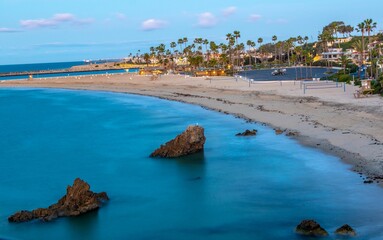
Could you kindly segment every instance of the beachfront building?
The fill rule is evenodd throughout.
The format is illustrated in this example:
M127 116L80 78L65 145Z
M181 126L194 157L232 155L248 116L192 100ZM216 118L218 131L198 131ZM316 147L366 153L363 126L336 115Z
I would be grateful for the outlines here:
M322 55L322 59L328 61L337 61L344 54L341 48L330 48L329 47L328 52L324 52L320 55Z
M340 44L350 42L352 39L352 37L347 37L343 38L336 38L333 43L334 44Z
M177 57L173 59L175 64L179 66L182 66L189 65L189 63L187 57Z

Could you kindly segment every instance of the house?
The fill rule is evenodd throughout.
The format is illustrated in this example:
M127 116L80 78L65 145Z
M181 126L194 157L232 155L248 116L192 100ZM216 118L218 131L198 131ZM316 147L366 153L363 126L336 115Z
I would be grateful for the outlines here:
M336 61L344 54L342 50L342 48L330 48L329 47L328 52L323 52L321 55L323 60L332 61Z

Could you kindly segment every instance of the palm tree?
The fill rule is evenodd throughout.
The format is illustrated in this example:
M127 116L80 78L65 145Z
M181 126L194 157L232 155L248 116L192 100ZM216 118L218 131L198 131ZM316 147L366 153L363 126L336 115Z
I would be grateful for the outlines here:
M213 52L214 56L214 60L217 53L218 53L218 49L219 47L214 41L210 41L209 45L210 51L207 52L209 53L208 58L209 58L208 61L210 61L210 52Z
M194 44L198 44L200 45L196 48L199 50L203 49L202 48L203 39L201 38L195 38L194 40ZM202 51L201 54L202 56Z
M306 36L302 39L304 40L305 48L308 46L306 46L307 44L309 39L308 36Z
M242 43L241 43L236 46L236 47L238 54L238 67L240 64L240 60L239 53L240 53L245 49L245 45ZM243 64L242 65L243 67Z
M227 55L226 51L227 52L229 48L228 45L221 43L219 46L221 50L221 54L220 58L222 65L225 65L226 63L230 63L230 59L227 59Z
M259 45L259 50L261 46L261 45L263 42L263 37L262 39L261 37L257 39L257 41ZM261 56L260 60L261 58L260 62L261 61L262 64L262 58Z
M279 61L282 62L282 53L283 49L282 51L283 43L280 41L279 41L275 44L275 48L276 47L278 51L277 50Z
M372 19L366 19L365 21L364 19L365 29L367 31L368 35L368 40L369 44L371 44L371 35L370 37L371 31L376 28L377 24L375 21L374 23ZM371 72L371 78L373 74L372 62L371 49L370 51L371 47L372 46L368 46L370 47L369 50L369 56L371 64L371 68L370 66Z
M173 50L173 52L174 52L177 45L175 42L171 42L170 45L170 46Z
M252 41L250 46L255 50L255 47L256 45L254 41ZM256 56L255 58L255 65L256 63ZM251 60L251 56L250 54L250 58Z
M148 67L150 60L150 55L147 53L145 53L144 56L145 63L146 63Z
M346 55L342 55L339 59L340 62L343 68L343 73L346 74L346 69L347 65L351 63L351 61Z
M205 39L204 38L203 43L205 46L205 50L207 53L208 49L209 41L208 39Z
M235 41L235 37L230 33L226 34L226 39L228 42L229 59L229 61L233 66L232 61L232 56L231 56L232 54L231 47L234 46Z
M288 63L289 67L291 65L290 62L290 53L291 49L293 46L294 38L288 38L290 39L286 40L286 42L285 46L287 50Z
M209 40L208 39L204 39L202 42L203 45L205 45L205 52L207 56L207 62L210 60L209 57L210 54L209 53L208 47L209 43Z
M305 58L306 66L307 66L308 63L310 67L310 77L311 79L313 75L312 72L312 65L314 61L314 60L313 56L309 53L310 52L306 50L305 53ZM308 72L306 67L306 75L307 76L308 76Z
M275 56L274 54L275 58L275 62L276 60L276 54L277 56L276 51L277 47L276 49L276 44L275 44L277 40L277 36L275 35L272 36L272 41L274 42L275 52Z
M246 45L248 46L249 50L248 49L249 57L249 65L251 65L251 60L252 56L251 55L251 49L252 45L254 42L250 40L247 40Z
M296 46L294 50L297 56L297 60L300 64L302 60L301 56L303 51L303 50L301 46ZM301 79L303 78L302 73L302 68L300 65L300 69Z
M180 38L180 40L179 38L177 42L180 47L180 51L182 54L183 51L182 46L183 42L184 44L183 39Z
M298 80L298 76L296 64L297 60L297 55L296 54L292 54L291 59L291 60L294 64L295 66L296 80Z
M238 45L238 38L239 38L241 37L240 32L241 31L235 31L234 30L233 35L235 39L235 44ZM237 64L239 67L239 53L237 50Z
M361 52L361 58L362 60L360 64L363 64L364 60L364 50L365 44L364 39L364 35L366 28L365 24L366 23L362 22L357 25L357 29L356 29L357 31L362 33L362 37L360 45L362 47Z
M185 49L186 47L186 45L188 41L188 38L187 37L183 37L183 39L182 40L185 45Z
M363 52L365 48L364 43L364 41L358 39L358 40L355 41L352 45L352 47L360 54L359 63L358 76L360 79L361 75L361 67L363 64L363 60L364 60L363 56Z

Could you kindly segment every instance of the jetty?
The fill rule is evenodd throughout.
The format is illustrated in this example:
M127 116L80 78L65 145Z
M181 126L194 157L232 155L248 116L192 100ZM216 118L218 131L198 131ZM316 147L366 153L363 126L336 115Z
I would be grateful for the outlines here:
M70 68L62 69L43 70L33 71L13 72L0 73L0 77L15 76L21 76L49 74L60 74L64 73L83 72L101 71L114 70L120 70L125 69L125 68L118 66L108 65L104 66L96 65L85 65L81 66L75 66Z

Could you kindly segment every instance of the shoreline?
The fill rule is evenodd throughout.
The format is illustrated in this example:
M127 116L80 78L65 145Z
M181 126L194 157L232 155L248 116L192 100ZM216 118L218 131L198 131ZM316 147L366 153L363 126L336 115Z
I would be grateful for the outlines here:
M383 173L383 117L383 98L379 96L373 96L368 98L354 99L353 92L358 88L347 84L346 92L340 89L311 89L304 94L296 82L270 83L261 82L249 85L246 81L240 80L236 81L234 77L214 77L207 80L203 78L187 78L177 75L165 75L156 80L150 80L150 76L141 76L129 74L122 75L69 77L63 78L2 81L0 84L0 88L54 88L78 90L93 90L126 93L157 97L168 100L193 104L216 111L228 114L283 130L303 145L319 149L332 155L338 156L344 162L351 165L350 169L364 176L363 180L369 182L371 180L382 185Z

